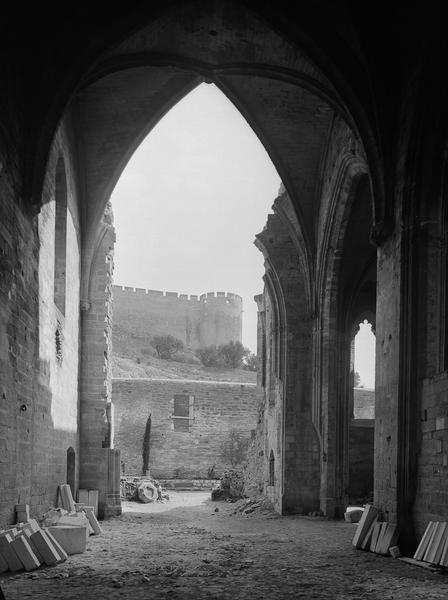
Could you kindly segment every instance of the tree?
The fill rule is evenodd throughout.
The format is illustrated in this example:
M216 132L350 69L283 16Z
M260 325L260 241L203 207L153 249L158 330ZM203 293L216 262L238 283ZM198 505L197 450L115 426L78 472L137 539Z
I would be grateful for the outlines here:
M249 445L249 440L238 431L235 429L231 429L228 434L228 435L221 445L221 456L224 461L234 467L241 464L246 460L247 452Z
M144 436L142 446L142 458L143 460L142 473L144 477L149 469L150 442L151 430L152 421L150 413L146 423Z
M246 363L246 358L251 354L249 349L245 348L240 341L231 341L226 344L222 344L218 347L213 345L198 349L196 354L204 366L209 367L217 367L234 369L237 368L242 368Z
M228 343L219 346L218 351L224 365L229 368L241 368L243 365L243 359L247 356L250 351L242 345L242 343L238 341L232 341Z
M258 361L257 356L253 353L250 352L245 356L244 361L244 369L251 371L257 371L258 367Z
M235 429L231 429L226 438L221 445L221 456L224 461L232 466L232 468L242 464L246 458L249 444L249 439L248 439Z
M360 386L360 376L358 372L355 372L354 375L354 387L356 388Z
M196 352L197 357L199 358L202 364L206 367L217 367L221 366L221 361L217 346L215 345L212 345L201 348L199 348Z
M155 349L159 358L166 360L170 360L175 353L182 350L184 346L183 342L179 339L171 335L166 335L164 336L154 336L151 342L151 344Z

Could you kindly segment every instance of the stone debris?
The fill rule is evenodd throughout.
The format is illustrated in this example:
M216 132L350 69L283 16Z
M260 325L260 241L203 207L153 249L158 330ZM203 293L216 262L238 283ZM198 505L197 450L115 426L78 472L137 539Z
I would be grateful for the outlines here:
M95 517L98 517L98 507L99 491L91 489L78 489L78 503L85 506L92 506Z
M145 503L151 503L156 501L162 503L170 500L169 494L164 491L159 481L149 477L121 477L120 482L120 492L121 498L125 500Z
M257 511L261 511L264 513L269 513L273 511L273 507L271 502L265 497L261 497L253 499L248 498L236 503L235 509L232 514L241 514L246 516Z
M70 514L64 509L59 507L57 508L51 508L41 516L39 520L42 527L48 527L54 525L59 521L61 517Z
M154 502L157 498L157 489L153 482L149 480L145 480L147 481L142 481L138 484L137 491L138 498L140 502L145 503L149 503Z
M192 505L188 510L167 511L155 516L148 505L139 506L148 513L127 513L103 523L104 536L90 536L90 552L74 555L56 567L12 574L0 579L6 597L10 600L17 598L80 600L93 598L112 600L158 598L171 598L175 600L263 600L269 599L334 600L372 600L393 598L397 600L446 600L446 578L434 577L431 569L416 568L396 560L385 560L366 552L352 552L350 544L356 526L342 521L322 521L302 516L276 517L275 522L259 508L248 516L230 515L244 500L233 503L221 502L216 516L210 517L210 501L205 503Z
M234 469L236 470L231 470L225 471L221 478L213 486L211 494L211 498L213 501L220 500L236 501L245 497L244 488L244 476L242 471Z
M355 548L368 551L386 556L390 554L390 548L395 547L398 539L399 532L396 525L380 520L380 513L377 508L371 505L366 505L363 511L356 530L352 543Z
M355 523L359 522L361 518L364 511L364 507L354 506L347 506L345 514L344 512L344 517L345 521L353 523Z
M17 520L28 517L26 521L19 521L15 526L0 531L0 574L9 571L15 572L23 570L30 571L37 569L42 565L54 565L67 560L68 555L85 551L88 534L101 535L102 530L95 516L93 506L84 506L80 503L74 503L70 487L65 484L60 486L58 491L60 502L66 507L73 507L73 511L63 507L51 508L40 517L40 525L37 520L29 517L29 506L25 504L16 505Z
M426 564L430 564L434 566L448 567L448 522L429 522L413 558L416 561L421 561Z

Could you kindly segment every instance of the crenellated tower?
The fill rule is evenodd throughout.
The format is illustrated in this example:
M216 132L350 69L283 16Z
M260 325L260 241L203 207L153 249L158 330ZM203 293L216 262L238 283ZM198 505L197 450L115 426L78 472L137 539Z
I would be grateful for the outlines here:
M123 335L151 338L156 335L164 335L169 334L182 340L187 348L195 349L213 344L218 345L234 341L242 341L242 297L231 292L208 292L199 296L129 287L113 286L114 310L114 327Z

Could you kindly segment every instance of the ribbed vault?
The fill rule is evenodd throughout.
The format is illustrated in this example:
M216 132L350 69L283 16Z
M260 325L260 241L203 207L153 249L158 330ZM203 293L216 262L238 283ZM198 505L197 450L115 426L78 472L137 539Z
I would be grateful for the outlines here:
M87 246L92 247L105 205L122 171L133 152L158 121L182 97L203 81L213 82L230 98L246 119L267 150L284 183L295 211L308 261L315 253L315 223L319 213L321 186L320 177L333 118L336 112L350 125L350 119L335 89L306 56L240 3L196 0L173 9L152 22L120 44L90 71L71 106L80 143L79 152L85 185L85 226ZM87 251L84 264L88 270L89 255Z

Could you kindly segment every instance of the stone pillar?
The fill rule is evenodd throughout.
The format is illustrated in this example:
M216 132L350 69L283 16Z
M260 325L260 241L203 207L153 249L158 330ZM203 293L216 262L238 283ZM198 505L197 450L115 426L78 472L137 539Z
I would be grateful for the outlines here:
M379 249L377 315L376 331L377 343L376 369L375 440L375 464L374 468L375 490L374 501L390 521L398 524L401 530L400 547L408 549L414 545L413 508L417 483L418 428L420 424L419 414L418 357L418 320L416 316L419 293L417 282L417 269L418 235L413 225L408 225L383 242Z
M274 401L267 400L267 406L272 405L272 416L275 404L280 404L282 416L281 431L277 435L281 440L281 466L282 470L281 513L307 513L319 509L319 442L312 421L312 320L309 304L305 292L305 283L297 248L279 215L269 215L266 227L257 237L256 244L266 257L266 290L273 308L275 325L273 332L274 340L268 339L268 344L275 346L272 352L268 353L268 377L266 394L272 396ZM275 429L276 425L268 411L266 429ZM270 452L265 452L266 461L270 457Z
M113 449L113 413L111 399L112 377L111 366L112 314L112 290L113 252L115 237L110 208L106 210L98 236L97 243L89 273L82 276L88 277L88 296L82 302L81 365L80 390L80 488L99 489L99 513L101 517L122 513L119 493L120 475L120 466L119 451Z

